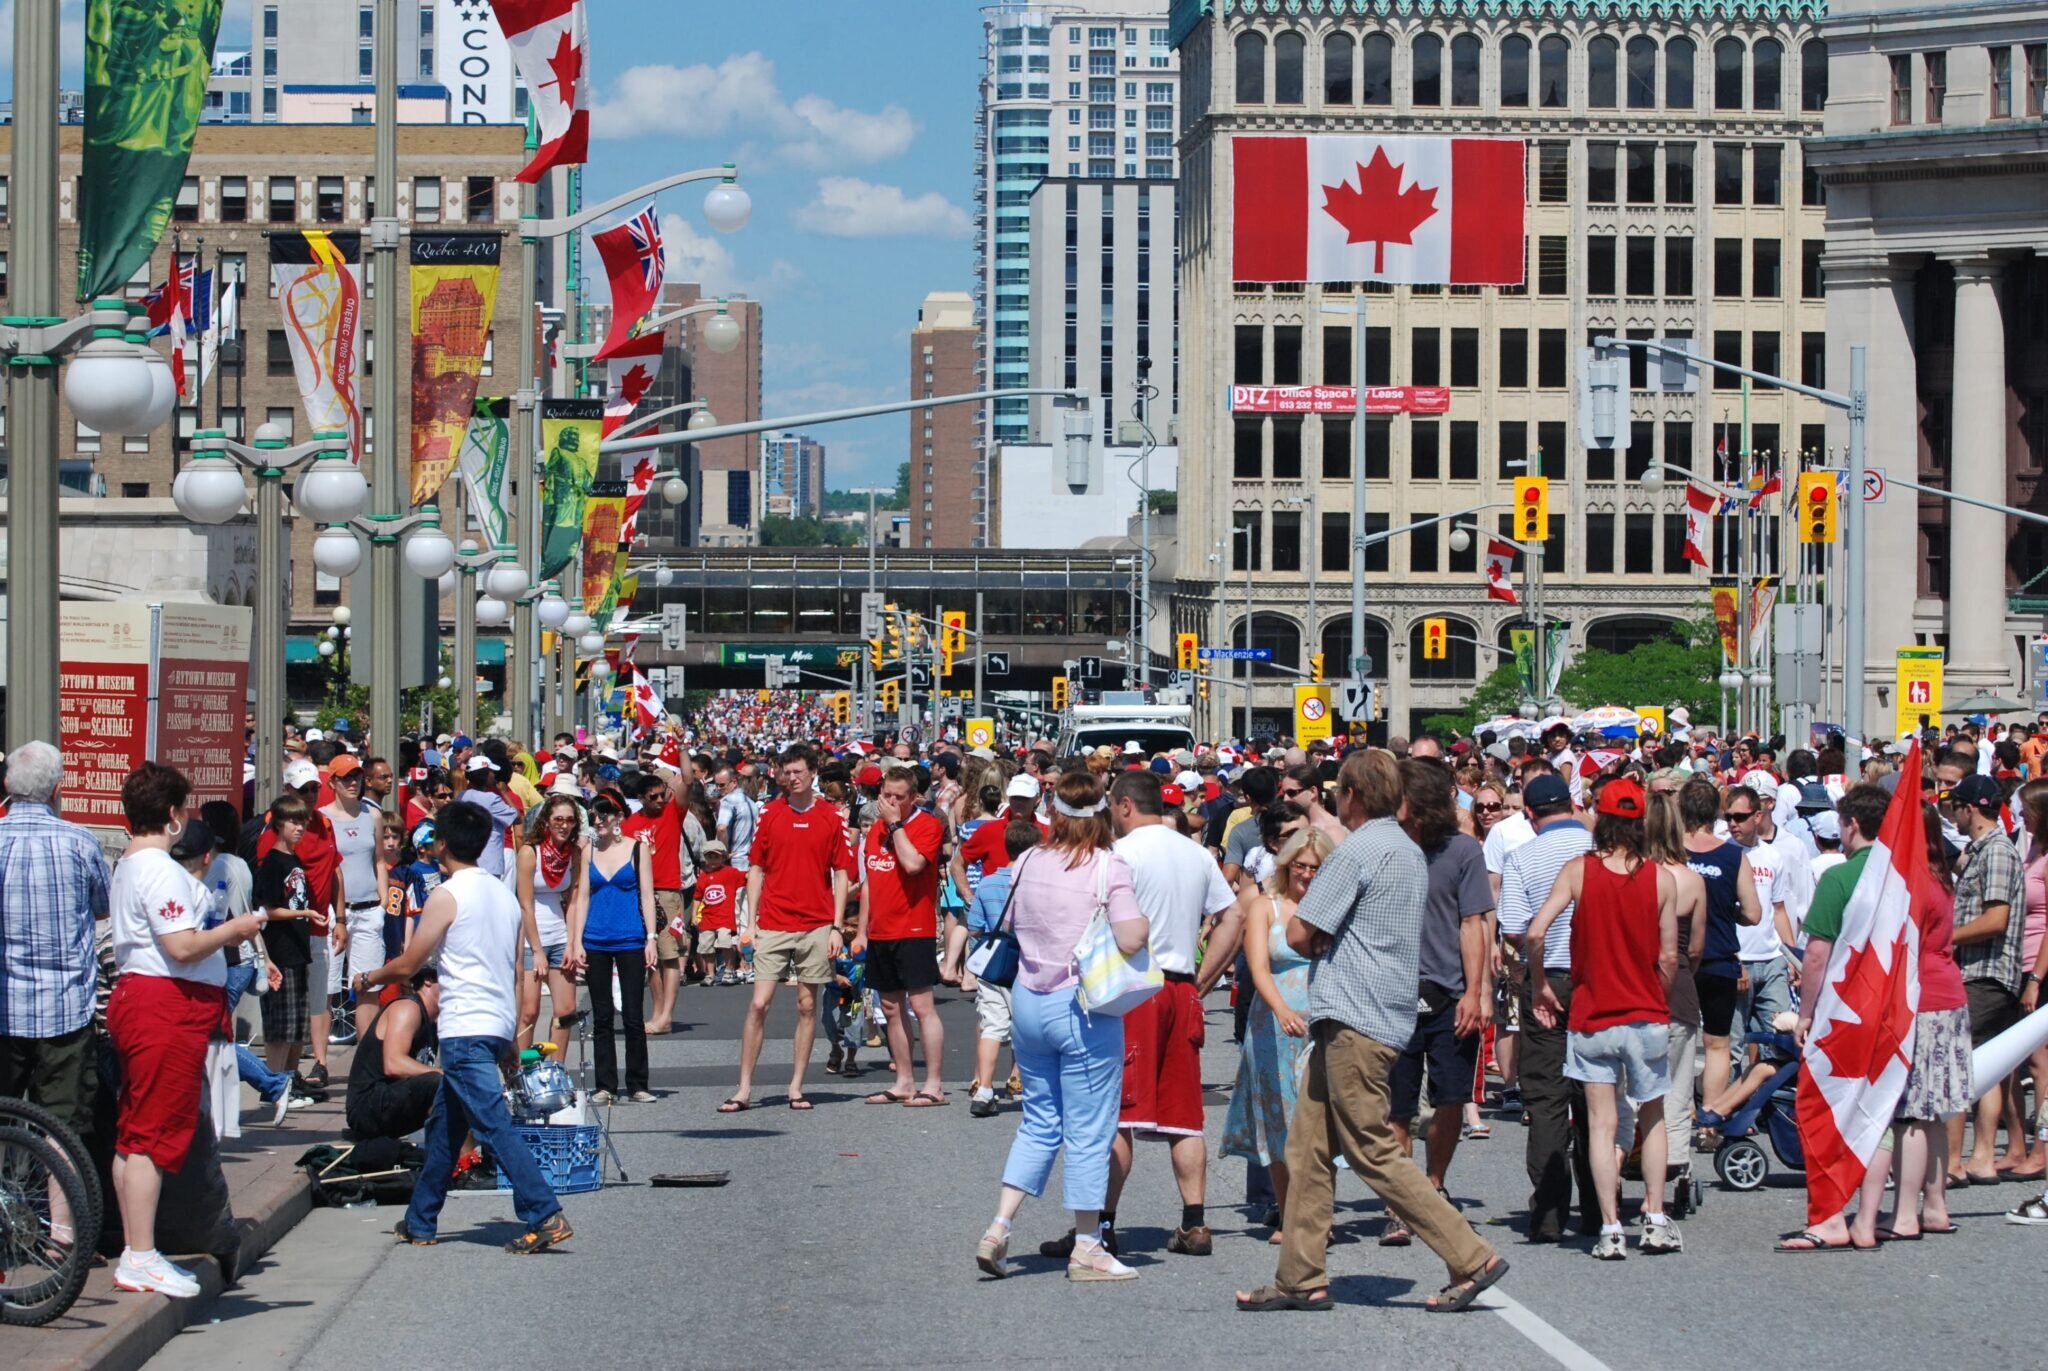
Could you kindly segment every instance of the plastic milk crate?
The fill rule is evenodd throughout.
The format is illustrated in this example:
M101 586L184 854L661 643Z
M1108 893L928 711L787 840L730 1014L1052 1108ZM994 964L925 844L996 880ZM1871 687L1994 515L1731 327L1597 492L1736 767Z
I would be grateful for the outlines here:
M514 1131L531 1152L552 1189L559 1195L595 1191L601 1187L601 1128L595 1124L515 1124ZM511 1182L500 1166L496 1187L502 1191L510 1191Z

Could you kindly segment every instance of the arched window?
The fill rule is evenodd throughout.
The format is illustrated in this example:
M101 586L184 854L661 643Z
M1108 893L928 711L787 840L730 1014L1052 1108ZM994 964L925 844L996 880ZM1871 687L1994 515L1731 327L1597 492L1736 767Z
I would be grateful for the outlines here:
M1560 35L1551 35L1543 38L1539 46L1539 103L1542 108L1569 108L1569 42Z
M1274 41L1275 72L1274 77L1274 104L1297 105L1304 102L1305 39L1300 33L1290 30L1278 34Z
M1657 43L1647 36L1639 35L1630 39L1627 45L1627 107L1632 110L1655 109L1656 103Z
M1326 37L1324 45L1324 101L1326 105L1350 105L1356 100L1353 67L1355 46L1354 41L1347 33L1333 32Z
M1527 109L1530 97L1530 67L1531 45L1529 38L1519 35L1511 35L1502 39L1500 47L1501 103L1503 107Z
M1461 33L1453 38L1451 44L1452 73L1451 78L1451 104L1455 107L1477 107L1480 103L1481 78L1480 71L1482 45L1478 37L1468 33Z
M1234 647L1268 648L1271 652L1271 661L1254 664L1254 676L1273 677L1288 675L1278 668L1304 669L1307 665L1302 659L1301 634L1299 628L1291 619L1275 614L1255 613L1252 617L1251 642L1245 642L1245 624L1241 617L1232 627L1232 642Z
M1777 39L1765 38L1758 41L1752 50L1752 67L1753 89L1752 109L1776 111L1783 107L1783 46Z
M1828 62L1827 45L1824 40L1814 39L1803 44L1800 52L1801 64L1801 110L1809 112L1818 112L1824 109L1828 93Z
M1240 105L1256 105L1265 103L1265 39L1257 32L1243 32L1236 38L1236 103Z
M1743 108L1743 81L1744 45L1738 38L1726 37L1717 42L1714 49L1714 102L1716 110L1739 110Z
M1619 45L1614 38L1596 35L1587 45L1588 59L1588 107L1595 109L1612 109L1618 105L1617 76Z
M1393 41L1386 33L1373 33L1365 36L1361 44L1362 68L1360 87L1362 104L1369 106L1386 106L1392 104Z
M1341 614L1323 627L1322 640L1327 675L1333 679L1350 677L1351 635L1350 617ZM1366 621L1366 655L1372 660L1368 679L1383 680L1388 678L1390 656L1387 624L1376 618L1368 617Z
M1446 623L1448 634L1445 659L1428 660L1423 656L1424 622L1419 619L1412 624L1409 648L1410 678L1416 681L1467 681L1477 677L1476 629L1470 622L1458 618L1447 618Z
M1442 40L1437 34L1423 33L1416 36L1411 46L1412 70L1412 104L1418 106L1440 106L1443 102L1442 79Z
M1665 46L1665 107L1673 109L1692 109L1695 102L1695 90L1696 44L1689 38L1680 36L1670 39Z

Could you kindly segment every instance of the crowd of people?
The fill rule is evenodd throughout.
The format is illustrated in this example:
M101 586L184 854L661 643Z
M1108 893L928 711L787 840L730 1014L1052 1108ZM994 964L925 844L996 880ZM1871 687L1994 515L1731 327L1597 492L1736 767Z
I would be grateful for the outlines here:
M1575 1228L1599 1260L1627 1257L1623 1177L1643 1183L1634 1252L1676 1254L1695 1161L1744 1102L1799 1050L1851 894L1898 784L1918 789L1930 877L1918 900L1920 999L1911 1071L1883 1151L1854 1209L1784 1237L1780 1252L1864 1248L1950 1230L1948 1187L2048 1178L2048 1141L2033 1106L2048 1050L1988 1090L1971 1080L1971 1051L2036 1008L2048 954L2048 714L2021 739L1971 723L1926 736L1921 775L1894 771L1908 740L1876 750L1693 731L1642 740L1542 733L1295 747L1286 739L1150 755L1134 745L1065 758L1028 737L1004 750L848 740L807 696L745 694L635 740L403 737L388 760L342 736L292 732L277 797L193 806L185 778L152 762L127 779L125 848L111 867L93 836L62 820L59 754L34 743L8 757L0 847L0 1093L26 1094L88 1133L107 1077L122 1289L190 1296L197 1281L155 1249L161 1177L186 1165L197 1131L233 1135L244 1081L274 1124L333 1089L327 1051L354 1043L344 1114L357 1141L424 1134L425 1161L398 1239L429 1245L466 1137L504 1167L524 1229L512 1251L539 1252L571 1236L563 1209L511 1127L500 1072L520 1049L588 1027L598 1105L651 1103L648 1039L670 1031L685 987L749 987L728 1115L761 1107L756 1075L776 994L792 982L798 1011L784 1108L801 1113L821 1022L827 1073L857 1078L862 1050L883 1051L891 1078L863 1098L871 1107L946 1108L941 988L974 998L971 1118L1021 1115L976 1266L1006 1276L1013 1221L1061 1160L1070 1232L1040 1247L1082 1282L1134 1279L1118 1255L1117 1208L1144 1141L1162 1141L1182 1200L1168 1252L1211 1254L1202 1071L1206 997L1228 979L1241 1058L1219 1146L1245 1162L1278 1258L1273 1282L1237 1296L1246 1310L1323 1310L1339 1164L1385 1201L1381 1245L1428 1244L1448 1270L1430 1310L1463 1310L1508 1268L1449 1198L1457 1150L1502 1119L1526 1125L1525 1238L1555 1244ZM1158 990L1121 1014L1090 1011L1080 965L1107 945L1157 974ZM234 1001L258 997L263 1055L236 1041ZM2047 1192L2012 1208L2013 1223L2048 1223Z

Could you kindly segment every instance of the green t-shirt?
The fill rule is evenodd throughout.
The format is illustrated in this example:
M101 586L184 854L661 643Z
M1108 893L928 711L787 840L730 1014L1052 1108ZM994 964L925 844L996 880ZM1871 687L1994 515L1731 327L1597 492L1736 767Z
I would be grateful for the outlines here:
M1822 875L1803 924L1806 937L1834 941L1840 937L1845 909L1860 877L1871 848L1864 847Z

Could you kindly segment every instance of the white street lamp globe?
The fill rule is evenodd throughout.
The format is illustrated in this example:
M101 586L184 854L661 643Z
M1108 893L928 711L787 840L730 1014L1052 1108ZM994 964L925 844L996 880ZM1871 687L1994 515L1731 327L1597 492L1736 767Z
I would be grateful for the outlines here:
M705 197L703 209L706 220L713 228L721 232L733 232L745 227L751 217L751 197L745 189L732 180L726 180L712 187Z
M713 353L724 354L732 352L742 341L743 328L738 320L722 310L705 322L701 330L702 340L706 348Z
M465 557L471 556L480 551L480 544L473 538L465 538L459 545L458 552Z
M1760 671L1750 678L1750 684L1759 689L1769 689L1773 683L1773 679L1768 671Z
M570 637L579 637L589 632L592 627L592 619L587 615L579 611L570 613L559 626L562 633Z
M577 642L578 653L586 657L593 657L603 652L605 644L605 637L602 633L591 631L579 636Z
M1654 491L1661 489L1665 482L1665 472L1661 463L1653 462L1646 467L1640 480L1642 487L1647 490Z
M475 613L477 625L485 627L494 627L502 625L509 616L509 606L504 602L486 595L477 601Z
M333 608L330 616L333 623L339 625L348 625L352 619L352 611L347 605L338 605Z
M458 573L452 568L437 579L437 591L440 596L446 596L452 594L456 587L458 579Z
M679 505L688 499L689 487L680 477L669 477L662 485L661 491L663 500L670 505Z
M352 642L353 632L353 627L348 627L340 630L344 640Z
M341 630L339 626L331 626L324 631L324 637L328 639L335 639L340 636Z
M314 540L313 556L316 567L327 575L344 578L354 573L360 565L362 557L361 547L352 531L340 525L330 525L322 530Z
M601 682L608 679L612 674L612 668L608 660L600 658L590 663L588 670L589 678L594 682Z
M446 675L443 675L438 678L437 684L439 688L444 689L452 688L453 683L452 678Z
M142 420L142 431L153 431L169 419L176 407L178 398L177 383L168 362L153 349L144 348L143 353L151 379L151 398Z
M655 573L655 583L658 587L665 588L670 586L673 582L674 572L665 566L660 566Z
M181 514L195 523L219 525L241 512L246 499L246 491L241 473L225 458L214 453L200 455L183 468L173 482L172 497Z
M1733 690L1740 689L1744 680L1743 675L1731 668L1722 672L1717 679L1718 685L1725 690Z
M1448 540L1451 551L1462 553L1468 550L1471 545L1471 535L1460 527L1452 531Z
M287 426L273 421L267 421L256 429L253 440L259 444L288 444L291 439L291 431Z
M138 434L148 431L143 426L152 402L154 384L141 348L125 341L119 332L95 338L75 353L65 368L64 394L79 423L104 434Z
M318 655L324 658L332 658L336 651L336 645L331 641L322 640L318 645Z
M551 591L542 596L537 603L536 610L537 617L542 627L551 631L561 630L569 615L569 606L566 600Z
M455 545L435 523L427 523L414 531L404 544L403 553L407 569L424 580L435 580L453 568L455 561Z
M362 515L368 500L368 483L362 471L352 462L344 448L323 452L297 480L292 491L293 505L306 517L320 524L345 524Z
M697 431L717 426L718 422L715 416L707 408L698 410L692 414L686 424L686 430Z
M507 559L499 562L490 568L485 575L485 588L493 596L509 603L521 595L529 588L530 579L525 569L515 561Z

